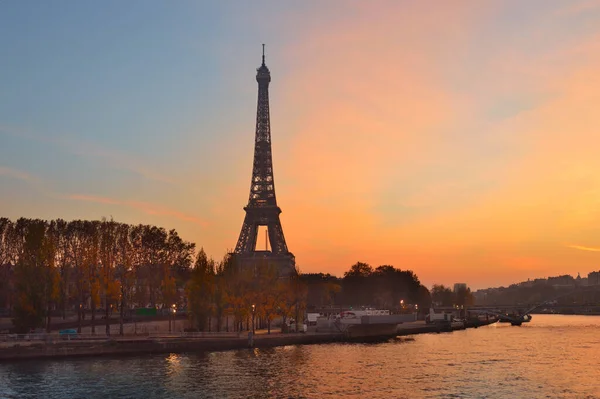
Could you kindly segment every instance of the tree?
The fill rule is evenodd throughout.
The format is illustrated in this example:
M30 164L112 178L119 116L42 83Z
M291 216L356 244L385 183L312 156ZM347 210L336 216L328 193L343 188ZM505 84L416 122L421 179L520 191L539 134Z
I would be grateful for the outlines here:
M46 331L50 333L51 327L51 312L56 306L61 296L61 288L60 275L56 267L57 253L60 232L55 221L51 221L47 226L47 230L44 236L43 252L45 271L44 276L47 280L46 295L45 302L46 300L47 312Z
M364 263L358 262L350 268L350 270L344 274L342 281L342 299L346 305L359 306L376 306L381 308L393 310L401 308L401 303L417 303L419 296L419 290L421 286L419 279L411 270L404 270L398 269L390 265L382 265L373 270L371 266Z
M417 299L418 297L417 302L418 306L421 311L429 311L427 310L431 307L432 301L432 297L429 291L425 286L421 285L420 286L418 292Z
M357 262L357 263L351 266L350 270L344 273L344 278L353 277L360 277L365 278L369 276L373 273L373 269L369 264L361 262Z
M78 317L78 333L81 333L82 324L82 320L84 316L84 307L90 292L90 285L89 274L86 269L88 263L87 259L88 255L88 246L90 233L89 224L87 226L83 221L77 220L69 223L67 229L67 234L69 257L72 263L73 272L75 281L75 291L74 295L75 299Z
M217 331L221 331L222 327L222 319L225 314L227 322L227 332L229 329L229 312L231 309L228 299L229 295L227 290L228 290L227 278L233 275L235 268L235 257L230 253L226 253L221 262L216 265L213 298L214 310L217 321Z
M13 222L7 218L0 218L0 308L11 308L12 306L14 294L12 284L13 267L14 263L12 254L13 250L11 243L11 238L14 228Z
M434 305L441 306L454 306L454 296L452 290L448 288L443 285L433 285L431 292L431 298Z
M186 291L189 316L192 323L201 331L205 331L208 325L207 322L212 315L212 309L215 286L214 261L208 258L203 248L201 248L196 258L196 261L192 270L190 278L186 286Z
M278 271L273 265L267 264L260 268L256 277L258 285L256 293L256 301L259 315L264 318L267 324L267 329L269 335L271 331L271 323L277 313L286 289L283 282L279 280Z
M146 269L145 264L147 256L146 253L147 251L144 245L143 237L145 226L141 225L131 226L130 232L131 250L131 258L133 279L132 300L138 307L145 307L149 303L148 286L145 279Z
M154 226L144 226L142 239L145 256L145 280L148 288L150 307L156 307L161 297L161 290L169 289L170 285L167 287L168 282L165 281L167 274L164 269L166 263L164 258L166 254L166 245L167 233L165 229Z
M372 267L366 263L358 262L356 264L352 265L349 271L344 273L343 284L343 297L346 304L355 306L362 305L370 305L373 297L372 287L367 284L367 279L372 275L373 271Z
M163 303L168 307L178 303L180 300L178 293L178 288L184 284L178 284L177 277L189 274L189 270L192 263L195 244L187 242L181 239L175 230L170 230L166 239L164 246L165 250L162 268L162 274L161 291ZM214 275L214 262L211 258L209 267Z
M69 301L69 284L71 276L71 272L72 268L69 250L69 234L68 223L60 218L50 223L54 223L53 231L55 236L54 238L56 245L56 265L58 269L59 277L59 298L58 300L63 320L66 318L67 305Z
M227 286L226 290L227 296L226 300L231 308L234 319L235 331L241 331L242 329L243 321L248 319L254 299L254 294L252 290L252 286L254 277L253 271L249 268L238 270L226 270L226 280Z
M119 283L118 285L120 290L119 295L119 334L124 335L123 327L124 315L126 305L128 305L131 299L131 289L133 285L133 275L132 271L133 255L133 249L130 237L130 226L125 224L119 224L117 230L116 244L117 248L117 264L115 272L115 277Z
M342 291L342 280L329 274L318 273L306 274L306 273L299 276L302 281L307 285L307 308L314 308L334 305L337 295Z
M459 286L454 294L455 299L454 300L455 304L461 306L469 306L473 305L474 301L473 295L469 287Z
M57 281L54 266L54 249L52 241L46 235L46 222L39 220L30 220L20 219L16 222L23 235L23 250L19 257L15 271L17 301L15 305L13 323L17 331L22 333L34 328L42 327L48 314L49 304L55 297L57 290L54 285ZM46 322L49 331L49 318Z
M288 317L294 316L296 327L296 331L298 331L299 315L303 315L306 308L306 302L308 291L308 285L301 279L301 275L298 269L296 269L296 274L283 281L279 288L284 291L279 307L279 313L282 318L282 326L286 326Z
M81 274L82 272L83 285L87 290L87 294L89 298L91 307L91 332L95 335L95 324L96 310L101 302L101 288L102 283L100 273L100 253L101 237L100 224L95 221L83 221L83 232L84 236L83 253L84 253Z
M115 279L115 274L118 252L118 247L117 243L118 235L118 224L112 220L103 219L99 227L100 231L100 250L99 255L101 263L101 268L99 281L101 285L101 291L104 305L105 329L106 335L110 335L110 322L111 310L114 304L118 301L121 289L119 280Z

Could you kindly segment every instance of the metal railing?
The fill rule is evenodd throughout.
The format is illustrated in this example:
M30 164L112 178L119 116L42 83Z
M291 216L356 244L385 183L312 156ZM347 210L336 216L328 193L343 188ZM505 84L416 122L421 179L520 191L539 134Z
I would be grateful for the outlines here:
M119 335L118 333L109 335L104 334L74 333L61 334L56 332L50 333L38 333L16 334L0 334L0 342L30 342L34 341L43 342L81 341L90 340L125 340L151 338L238 338L245 337L248 332L155 332Z
M166 332L152 332L145 334L145 335L151 338L237 338L244 337L247 332L244 333L240 332L174 332L170 333Z
M0 342L21 341L55 341L72 340L76 339L81 340L101 340L111 338L111 337L104 334L70 334L48 333L29 333L25 334L0 334Z

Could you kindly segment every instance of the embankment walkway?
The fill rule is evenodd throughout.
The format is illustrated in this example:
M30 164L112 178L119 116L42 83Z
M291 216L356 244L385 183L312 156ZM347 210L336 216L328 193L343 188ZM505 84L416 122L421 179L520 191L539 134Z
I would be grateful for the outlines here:
M378 334L376 330L355 332L351 334L347 332L337 332L277 333L268 334L262 333L255 334L250 338L248 332L238 333L186 333L176 334L160 333L156 334L115 336L95 335L78 335L71 338L52 334L30 334L21 336L6 334L0 336L0 361L24 359L54 358L88 356L109 356L166 353L233 350L251 347L260 348L294 345L321 344L339 342L364 342L383 341L399 336L427 333L435 333L453 330L433 325L428 325L422 322L399 324L395 333ZM490 324L494 321L481 321L466 327L476 327Z

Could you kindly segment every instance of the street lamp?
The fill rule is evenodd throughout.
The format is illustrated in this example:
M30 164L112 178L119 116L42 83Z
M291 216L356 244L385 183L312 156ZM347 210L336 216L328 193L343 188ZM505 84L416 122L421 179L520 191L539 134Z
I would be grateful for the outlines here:
M169 310L169 333L173 332L172 331L172 321L173 317L176 312L176 304L172 304L171 308Z
M255 304L252 304L252 331L254 335L255 329Z

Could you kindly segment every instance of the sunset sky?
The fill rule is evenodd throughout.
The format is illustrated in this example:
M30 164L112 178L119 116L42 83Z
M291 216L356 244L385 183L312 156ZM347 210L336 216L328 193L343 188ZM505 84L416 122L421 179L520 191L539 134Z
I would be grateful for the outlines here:
M600 270L600 0L402 1L176 1L56 1L48 2L0 1L0 216L77 219L112 217L120 222L152 224L174 229L217 259L236 245L248 198L252 165L257 89L255 75L264 42L272 78L270 93L275 184L286 240L302 271L342 275L356 260L414 270L424 284L465 282L474 288L504 285L532 278Z

